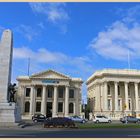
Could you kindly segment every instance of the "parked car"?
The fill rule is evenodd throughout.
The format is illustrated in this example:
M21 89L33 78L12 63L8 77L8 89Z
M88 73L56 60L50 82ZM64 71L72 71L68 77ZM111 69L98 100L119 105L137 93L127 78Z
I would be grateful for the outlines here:
M73 117L68 117L75 122L82 123L88 122L87 121L87 120L82 118L78 116L71 116Z
M111 119L103 115L97 115L99 116L95 116L94 115L93 122L98 123L111 123L113 121Z
M130 123L139 123L140 121L140 119L132 116L126 116L122 118L120 118L120 121L123 123L127 123L125 122Z
M32 116L32 121L35 122L43 122L47 119L46 116L45 116L41 114L34 114L36 115Z
M51 127L59 127L57 126L61 127L59 126L64 127L75 127L75 125L74 121L73 121L70 119L66 117L53 117L55 118L51 118L47 119L44 123L44 126L45 128L53 126Z

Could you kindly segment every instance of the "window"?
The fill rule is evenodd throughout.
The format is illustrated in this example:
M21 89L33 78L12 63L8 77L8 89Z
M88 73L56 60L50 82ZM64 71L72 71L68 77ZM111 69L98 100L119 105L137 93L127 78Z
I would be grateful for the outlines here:
M31 89L30 88L26 88L26 97L30 97L30 93Z
M62 87L59 87L58 90L58 98L63 98L64 90Z
M74 89L70 89L69 92L69 98L74 98Z
M36 112L40 112L41 110L41 102L36 102Z
M122 100L118 99L118 109L121 110L121 101Z
M108 110L111 110L111 99L108 99Z
M25 103L25 112L28 113L30 109L30 102L28 101L26 102Z
M111 95L110 89L110 85L108 85L108 95Z
M118 95L120 95L120 86L118 84Z
M130 97L130 86L128 84L128 94Z
M48 89L48 98L52 98L53 90L52 86L51 88L50 86Z
M129 98L128 103L129 110L131 110L131 100Z
M37 97L41 97L42 89L41 88L37 88Z
M64 103L60 102L58 104L58 112L63 112L63 104Z
M70 103L69 106L69 113L74 113L74 107L73 103Z

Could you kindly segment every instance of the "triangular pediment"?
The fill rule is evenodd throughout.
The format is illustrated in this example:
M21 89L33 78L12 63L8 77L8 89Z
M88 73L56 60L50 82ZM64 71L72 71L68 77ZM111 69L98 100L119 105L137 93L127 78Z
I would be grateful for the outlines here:
M53 70L46 70L48 71L44 71L39 73L34 74L31 76L30 77L30 78L34 78L45 79L70 79L70 77L60 73Z

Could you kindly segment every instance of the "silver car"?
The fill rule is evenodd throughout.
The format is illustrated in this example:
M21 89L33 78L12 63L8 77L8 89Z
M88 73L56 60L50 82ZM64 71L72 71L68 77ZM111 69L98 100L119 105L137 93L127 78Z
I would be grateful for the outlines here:
M69 118L75 122L84 123L86 122L86 120L78 116L73 116Z

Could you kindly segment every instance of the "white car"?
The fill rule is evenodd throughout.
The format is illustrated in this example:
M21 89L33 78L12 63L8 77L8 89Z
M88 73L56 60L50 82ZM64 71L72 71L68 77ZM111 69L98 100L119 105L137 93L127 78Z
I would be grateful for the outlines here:
M102 115L97 115L99 116L95 116L93 120L93 122L98 123L111 123L113 121L111 119L107 117Z

